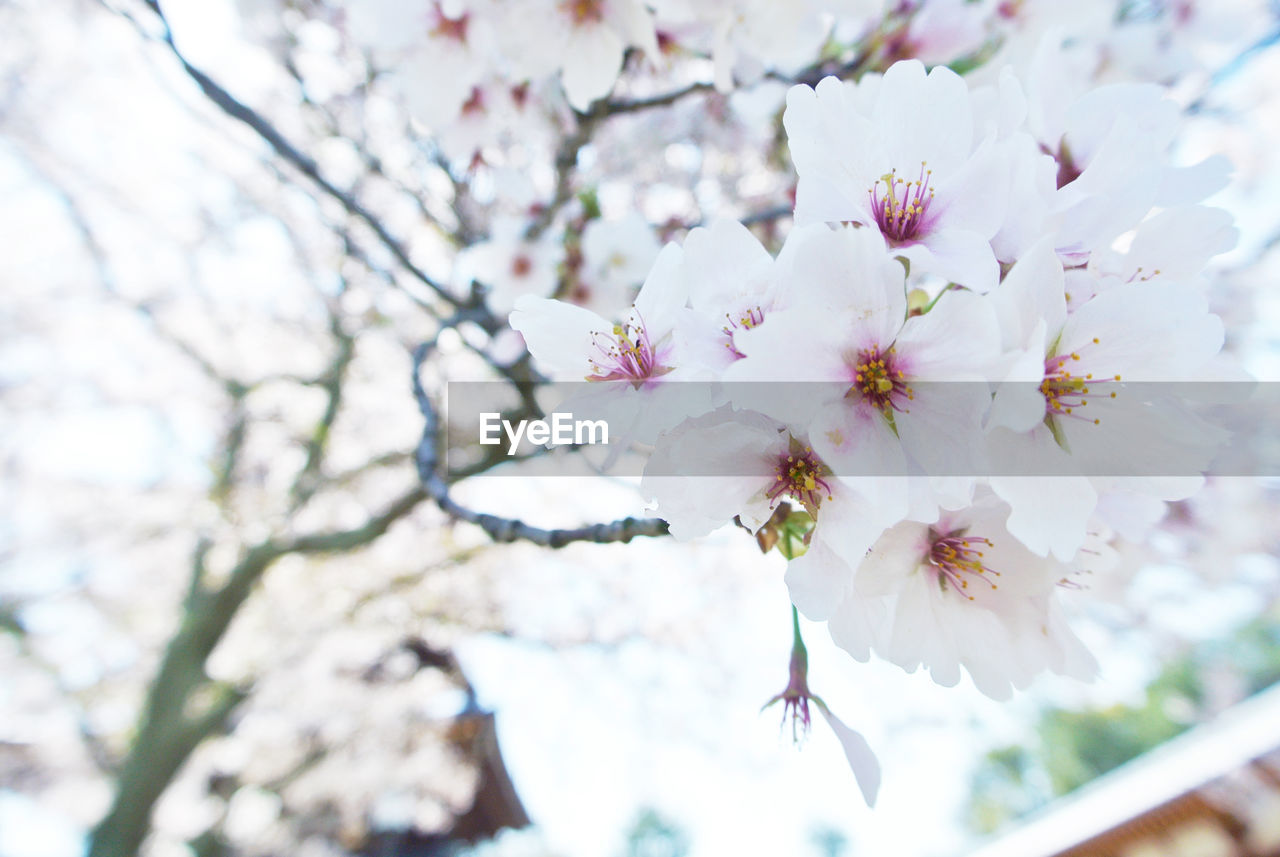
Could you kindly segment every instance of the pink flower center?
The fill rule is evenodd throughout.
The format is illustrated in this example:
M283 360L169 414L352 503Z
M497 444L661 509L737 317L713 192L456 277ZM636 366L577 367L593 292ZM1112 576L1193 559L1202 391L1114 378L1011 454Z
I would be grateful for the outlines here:
M460 111L464 115L474 115L484 113L486 109L484 93L480 87L473 87L470 96L463 104Z
M726 314L727 323L722 329L728 340L725 344L737 359L747 356L735 347L734 336L738 330L750 330L763 322L765 315L763 309L757 306L736 314Z
M567 13L575 25L579 25L589 22L597 22L603 19L603 0L563 0L560 5L561 9Z
M519 254L512 259L511 272L515 277L525 277L532 271L533 265L531 260L526 254Z
M1025 0L1002 0L997 6L997 15L1006 19L1015 19L1020 13Z
M897 177L895 169L881 177L868 192L872 211L882 234L892 243L901 243L913 240L926 228L925 219L935 192L930 188L931 172L923 161L917 180L905 180Z
M433 10L435 22L430 34L440 37L466 43L469 15L465 13L456 19L448 18L440 8L440 4L436 3Z
M775 469L775 481L767 493L768 498L775 503L784 496L790 496L802 505L814 517L823 499L831 500L831 485L825 480L831 475L829 469L808 446L802 447L792 440L790 451L778 456Z
M611 333L592 332L592 344L596 353L588 358L592 371L585 380L599 381L628 380L638 388L646 381L669 372L671 368L660 365L659 356L642 321L636 312L634 322L630 321L614 326Z
M1097 418L1090 419L1076 411L1090 404L1090 400L1104 398L1115 399L1118 393L1106 390L1106 386L1122 379L1118 374L1109 379L1095 379L1094 374L1073 372L1074 365L1082 359L1078 351L1046 358L1044 376L1039 389L1045 399L1046 416L1059 417L1068 417L1090 421L1096 425L1101 421ZM1092 342L1099 345L1100 340L1095 337Z
M858 352L854 366L853 383L846 396L859 396L887 415L892 411L907 411L906 403L914 399L914 392L905 380L905 373L897 364L896 351L891 347L885 351L876 347Z
M975 600L967 591L970 579L975 578L988 584L993 591L999 587L990 577L999 577L999 573L984 564L984 548L991 548L994 544L986 538L965 536L962 530L946 535L940 535L930 529L932 541L928 562L937 570L939 583L945 588L948 584L969 600Z

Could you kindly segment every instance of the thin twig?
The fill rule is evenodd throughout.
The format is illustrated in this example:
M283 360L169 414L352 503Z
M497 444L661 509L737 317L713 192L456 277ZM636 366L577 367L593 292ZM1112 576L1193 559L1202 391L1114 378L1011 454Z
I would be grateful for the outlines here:
M709 83L697 82L677 90L656 96L627 100L605 102L603 110L608 115L616 115L641 111L658 107L670 105L690 95L712 90L713 86Z
M177 47L163 12L155 0L144 0L158 17L163 28L162 40L187 73L207 97L226 114L246 125L261 137L282 158L292 164L326 194L339 202L349 214L364 222L398 261L413 277L451 305L457 306L463 303L412 261L405 246L393 236L381 220L351 195L334 185L321 174L315 160L297 148L276 128L260 114L237 99L205 73L190 63Z

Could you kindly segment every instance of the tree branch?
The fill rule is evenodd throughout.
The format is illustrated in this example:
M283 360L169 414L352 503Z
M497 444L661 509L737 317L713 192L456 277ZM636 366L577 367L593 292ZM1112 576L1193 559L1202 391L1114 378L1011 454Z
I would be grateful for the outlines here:
M302 468L295 477L291 490L291 506L295 510L304 505L321 486L324 455L328 445L329 436L341 406L345 376L355 354L355 339L343 329L339 315L336 308L331 309L329 327L336 343L335 353L330 365L319 381L326 395L325 409L306 444L306 459Z
M153 0L144 0L158 17L163 28L162 40L187 73L209 100L229 116L246 125L260 137L282 158L299 170L326 194L339 202L348 213L365 223L404 268L417 280L450 305L457 306L463 303L412 261L404 245L393 236L381 220L351 195L335 186L322 175L315 160L288 141L280 131L260 114L237 99L209 76L189 62L176 46L167 20L158 3Z
M640 111L672 104L690 95L713 90L712 84L697 82L680 89L663 94L644 98L618 101L610 101L605 103L603 110L607 115L616 115Z
M552 199L542 211L536 216L526 232L526 237L531 240L536 239L549 227L560 210L572 197L572 180L580 150L592 137L597 127L609 114L609 104L601 101L595 103L586 114L577 114L577 125L573 132L562 139L555 156L556 188Z
M166 648L157 673L149 687L137 734L118 776L116 793L109 811L90 835L89 857L134 857L145 838L154 804L201 741L222 727L235 709L248 695L249 689L211 680L205 672L205 663L259 579L276 560L290 553L342 552L357 549L374 541L427 497L422 488L415 488L391 504L386 510L355 529L297 537L291 541L266 540L246 551L219 590L209 591L202 587L204 550L197 548L194 564L193 583L187 595L182 623Z

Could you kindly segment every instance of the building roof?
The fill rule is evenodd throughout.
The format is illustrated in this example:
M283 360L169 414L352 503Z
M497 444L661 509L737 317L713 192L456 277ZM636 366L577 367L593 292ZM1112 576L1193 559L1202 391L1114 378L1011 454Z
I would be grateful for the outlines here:
M1110 837L1122 828L1164 826L1166 818L1181 817L1192 807L1209 807L1203 796L1192 794L1217 780L1250 765L1280 747L1280 685L1276 685L1227 710L1214 720L1193 729L1105 775L1038 812L1010 832L997 837L968 853L970 857L1053 857L1074 852L1087 843Z

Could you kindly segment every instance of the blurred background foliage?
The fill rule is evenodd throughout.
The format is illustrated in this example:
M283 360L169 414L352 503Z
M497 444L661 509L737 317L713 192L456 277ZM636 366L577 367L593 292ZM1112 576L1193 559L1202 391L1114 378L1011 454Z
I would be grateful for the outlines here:
M967 822L976 833L991 834L1130 761L1213 716L1226 707L1280 682L1280 610L1273 606L1225 637L1196 643L1170 657L1146 686L1140 701L1077 709L1047 707L1041 712L1031 742L997 746L987 752L974 770Z

